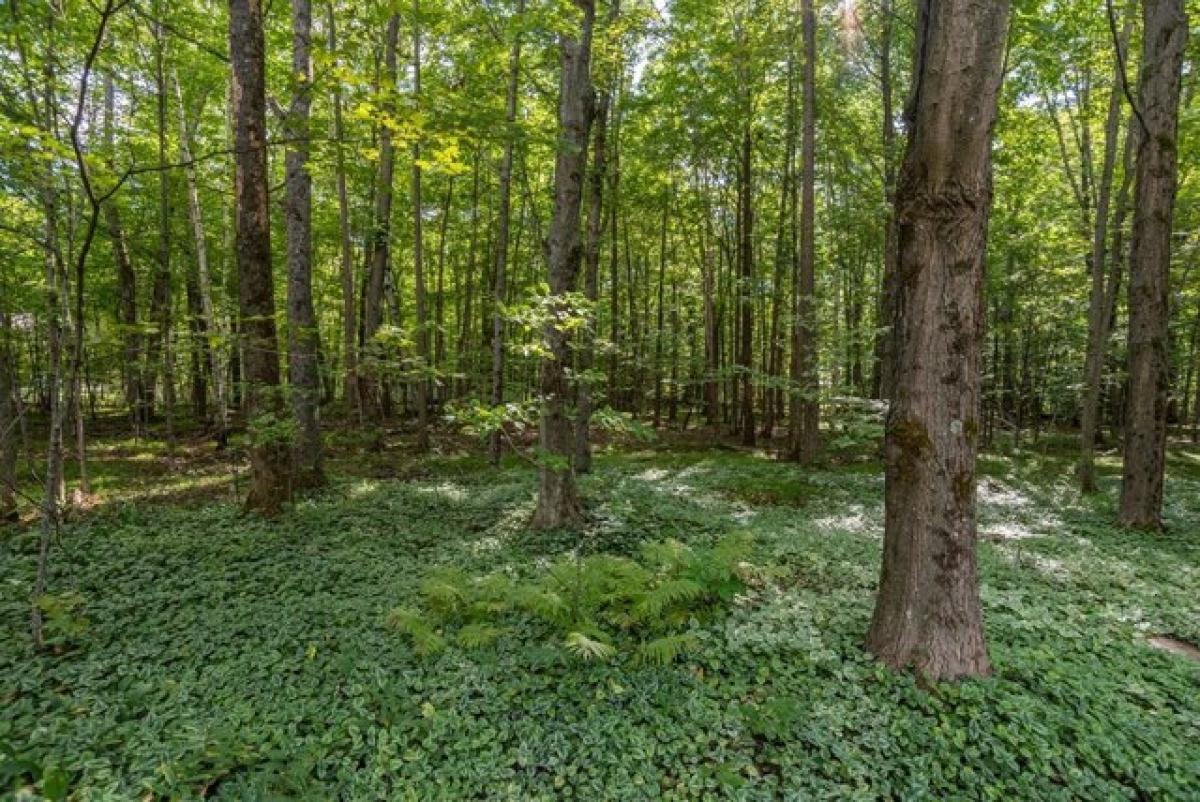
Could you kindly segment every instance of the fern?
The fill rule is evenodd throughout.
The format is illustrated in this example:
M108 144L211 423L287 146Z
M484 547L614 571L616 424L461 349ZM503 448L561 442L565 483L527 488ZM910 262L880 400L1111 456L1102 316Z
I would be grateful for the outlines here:
M466 625L459 630L456 637L458 644L467 649L476 649L485 647L494 643L498 638L507 633L508 629L477 623Z
M664 666L673 662L685 653L696 650L699 646L699 639L691 633L668 635L644 642L638 646L636 653L637 660L644 664L652 664Z
M596 660L603 661L610 659L618 652L611 644L592 638L582 632L574 631L569 633L564 641L564 645L568 651L586 661Z
M467 599L469 582L464 573L457 569L451 568L438 570L421 582L421 592L430 608L445 613L452 613L460 609Z
M674 606L697 600L705 595L705 588L696 581L686 578L664 580L660 585L646 593L634 607L633 614L636 619L642 621L652 621Z
M444 650L446 646L446 642L420 614L406 608L394 608L388 615L387 623L393 629L409 637L412 642L415 651L422 656L433 656Z
M562 624L568 622L570 616L567 604L559 594L553 591L531 586L518 586L513 590L512 601L515 606L553 624Z

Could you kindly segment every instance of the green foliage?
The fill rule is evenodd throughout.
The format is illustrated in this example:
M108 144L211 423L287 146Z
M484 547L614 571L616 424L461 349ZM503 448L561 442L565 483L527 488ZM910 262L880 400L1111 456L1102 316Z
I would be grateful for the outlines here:
M35 652L28 643L29 594L37 547L36 530L12 529L0 544L0 799L44 796L65 776L69 799L619 800L938 799L1191 799L1200 785L1200 667L1145 645L1146 635L1165 633L1200 643L1196 533L1200 532L1200 453L1172 452L1167 492L1169 533L1152 538L1111 527L1119 477L1114 461L1101 462L1101 494L1081 500L1071 481L1072 452L988 454L980 495L982 597L995 676L983 681L929 688L879 666L861 647L878 575L883 486L878 464L805 469L739 452L647 450L599 455L593 474L582 478L593 521L582 533L535 533L525 530L534 484L527 465L491 471L473 459L429 459L419 479L338 481L330 493L301 502L276 523L241 516L234 502L185 506L118 503L65 527L49 585L56 596L77 592L91 624L64 649ZM599 612L575 626L570 580L590 558L593 576L624 586L641 576L680 578L688 559L743 531L754 539L750 562L773 567L770 583L751 573L731 602L714 601L717 613L649 632L623 601L627 621ZM431 630L434 658L419 654L412 636L380 626L381 610L407 609L394 624ZM753 486L803 489L804 505L747 500ZM572 632L618 653L584 660L565 645ZM606 553L573 558L579 544L600 544ZM429 610L428 595L445 601L447 622ZM112 480L97 448L93 478ZM470 591L461 597L440 586L466 583ZM607 593L599 581L578 595Z
M419 583L426 617L402 607L393 610L387 619L392 628L408 637L418 652L426 656L440 653L446 644L439 632L453 625L461 626L454 639L468 649L493 643L506 633L524 630L494 626L489 622L510 620L514 616L536 619L557 633L566 651L583 660L607 660L619 654L618 646L630 642L633 656L640 661L665 666L699 644L694 634L685 630L695 622L707 620L746 586L745 580L755 569L745 562L751 551L750 539L743 534L729 535L710 547L689 547L675 540L645 543L642 549L642 561L608 554L572 556L550 563L539 574L525 580L494 573L474 579L455 566L436 569Z

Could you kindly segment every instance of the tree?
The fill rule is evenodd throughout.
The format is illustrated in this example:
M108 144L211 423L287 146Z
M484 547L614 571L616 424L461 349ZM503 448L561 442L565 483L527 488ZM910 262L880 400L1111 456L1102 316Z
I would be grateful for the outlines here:
M1129 396L1119 520L1124 527L1161 530L1168 400L1170 391L1168 331L1169 311L1168 288L1177 179L1177 135L1182 63L1189 28L1181 0L1143 0L1143 47L1140 85L1134 112L1141 129L1137 150L1134 213L1130 258L1129 309Z
M418 421L416 448L420 454L429 450L428 415L431 359L424 263L423 213L421 153L420 135L413 138L411 175L414 273L415 288L417 369L416 398ZM421 25L419 0L413 0L413 92L414 104L419 110L421 102Z
M292 410L298 430L294 482L300 488L324 485L319 409L320 391L318 371L319 336L312 298L312 182L308 167L308 145L312 82L312 68L310 52L311 28L311 6L309 0L292 0L292 20L293 36L292 61L293 97L287 116L288 137L291 142L286 154L286 195L288 347Z
M570 294L574 291L581 260L580 216L588 140L593 114L590 59L595 10L593 0L573 0L582 17L579 33L560 33L561 75L558 121L559 136L554 175L554 211L547 241L549 291L546 321L542 330L546 350L540 369L541 416L540 431L541 461L538 500L532 523L533 528L549 529L574 524L582 519L582 507L577 494L573 464L574 436L567 403L573 396L566 372L571 356L568 331L562 319L570 316Z
M1002 77L1009 10L1008 1L920 0L913 91L907 111L910 136L897 189L896 214L898 225L897 306L894 314L895 390L886 425L885 537L881 579L866 647L885 663L897 668L911 666L933 680L989 674L976 571L975 464L980 422L980 371L985 247L991 196L990 142Z
M251 481L244 507L268 515L277 514L292 494L291 433L281 426L280 373L271 255L265 103L265 70L263 20L261 0L230 0L230 58L232 66L235 149L236 255L239 283L239 331L244 341L245 391L253 421L250 446Z

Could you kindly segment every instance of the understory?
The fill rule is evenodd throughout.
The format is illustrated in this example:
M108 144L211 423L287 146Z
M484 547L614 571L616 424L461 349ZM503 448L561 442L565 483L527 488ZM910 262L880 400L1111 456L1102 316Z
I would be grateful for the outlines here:
M222 463L167 463L164 455L124 445L97 449L97 486L111 498L65 528L52 556L51 651L34 653L26 630L36 537L32 528L5 530L0 539L0 788L69 794L71 799L746 799L1196 799L1200 778L1200 662L1151 646L1154 635L1200 644L1200 453L1171 453L1166 535L1133 534L1113 528L1117 463L1103 463L1100 495L1080 499L1066 457L1033 452L983 455L979 482L982 592L994 678L932 687L878 666L862 649L879 570L883 473L871 455L807 470L752 452L679 444L603 453L580 486L590 514L586 532L530 533L536 476L516 459L497 470L465 454L428 459L391 477L371 478L369 451L349 445L334 486L270 522L240 515ZM548 561L575 553L636 554L642 542L674 539L700 547L730 535L749 535L762 576L717 613L688 625L698 647L663 667L621 659L583 661L558 648L554 633L528 621L486 648L449 647L426 657L385 624L389 609L416 602L421 578L441 565L527 578ZM137 496L137 476L168 473L181 497L152 500Z

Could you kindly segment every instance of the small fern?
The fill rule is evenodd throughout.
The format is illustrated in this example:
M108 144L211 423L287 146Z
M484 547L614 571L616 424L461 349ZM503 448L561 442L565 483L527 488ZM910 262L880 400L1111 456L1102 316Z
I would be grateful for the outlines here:
M586 661L605 661L617 655L617 649L610 644L590 637L582 632L575 631L568 634L564 642L565 648L573 654Z
M447 643L420 614L406 608L395 608L388 614L388 625L393 629L409 637L416 652L423 656L431 656L439 653L445 649Z
M659 617L669 608L697 600L705 595L705 588L697 582L687 578L680 578L666 580L646 593L634 607L633 612L634 616L637 620L649 622Z
M491 645L508 631L507 629L479 623L464 625L457 633L456 640L459 645L468 649L478 649Z
M643 643L638 646L636 653L637 660L644 664L651 664L664 666L674 662L685 653L696 650L699 646L699 639L691 633L680 634L663 636Z

